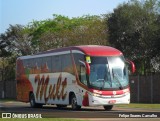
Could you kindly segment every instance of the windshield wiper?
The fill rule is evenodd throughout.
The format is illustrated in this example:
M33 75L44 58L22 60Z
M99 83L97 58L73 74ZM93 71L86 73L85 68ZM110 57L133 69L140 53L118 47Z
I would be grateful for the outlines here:
M103 78L103 84L101 88L102 91L104 89L105 81Z
M103 79L98 79L97 81L103 81L103 83L101 87L100 86L100 90L103 90L104 88L105 80ZM100 83L101 83L102 82L100 82Z
M112 71L113 79L115 79L119 84L119 89L122 90L123 89L122 85L119 80L117 76L116 77L113 71L113 68Z
M119 89L122 90L123 89L122 85L117 77L115 78L116 80L119 84Z

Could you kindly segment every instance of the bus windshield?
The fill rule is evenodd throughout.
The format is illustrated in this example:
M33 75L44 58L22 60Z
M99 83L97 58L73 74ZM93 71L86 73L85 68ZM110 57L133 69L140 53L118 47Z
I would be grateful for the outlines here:
M91 88L103 90L118 89L122 89L128 86L129 82L128 75L128 68L126 64L125 65L124 57L122 56L110 56L108 57L91 57L90 70L89 80L89 84Z

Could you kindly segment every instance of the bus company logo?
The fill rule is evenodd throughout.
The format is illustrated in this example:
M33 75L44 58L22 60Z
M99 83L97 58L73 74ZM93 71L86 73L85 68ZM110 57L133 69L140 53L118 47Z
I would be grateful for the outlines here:
M116 95L116 91L113 91L113 95Z
M50 99L51 99L55 100L57 97L58 101L60 99L64 100L65 99L67 95L67 90L65 93L64 90L66 88L67 84L67 78L65 78L62 82L62 75L60 74L59 78L58 76L57 84L52 84L54 85L50 84L49 86L49 83L50 79L48 74L46 78L44 75L41 78L40 75L36 75L35 78L35 83L37 83L38 84L36 92L36 96L37 100L39 97L41 101L43 96L44 96L45 103L46 102ZM48 92L47 94L47 90L48 88Z
M12 118L11 115L11 113L2 113L2 118Z

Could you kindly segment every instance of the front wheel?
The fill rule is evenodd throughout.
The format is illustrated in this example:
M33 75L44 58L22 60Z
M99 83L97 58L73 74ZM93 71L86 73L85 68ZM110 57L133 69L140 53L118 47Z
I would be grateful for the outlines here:
M106 105L104 106L103 106L106 111L108 111L112 110L113 106L114 105Z
M71 100L71 106L73 110L77 110L81 108L81 106L77 105L77 100L75 95L72 95Z

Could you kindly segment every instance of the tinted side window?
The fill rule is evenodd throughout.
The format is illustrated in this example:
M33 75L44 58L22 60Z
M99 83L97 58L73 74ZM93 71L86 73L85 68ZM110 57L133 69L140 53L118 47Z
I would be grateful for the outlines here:
M75 63L77 68L78 74L80 74L80 67L81 63L78 61L84 61L84 55L82 54L75 53L73 54Z
M64 54L66 55L61 55L62 65L62 72L67 72L73 74L73 69L72 64L71 55L69 54Z
M34 70L36 74L39 73L41 73L42 62L42 58L36 58L34 59L35 65L34 66Z
M35 72L33 71L34 65L34 59L27 59L23 60L23 65L25 70L25 74L33 74Z
M74 53L73 55L74 55L75 64L76 64L77 72L78 72L79 79L83 84L86 84L86 83L84 83L85 80L84 80L84 78L81 77L85 77L84 73L81 72L82 71L82 68L84 65L81 62L84 62L84 55L83 54ZM80 62L80 61L82 61ZM83 76L82 76L83 75Z
M42 73L47 73L51 72L52 64L52 60L50 59L52 59L49 55L48 57L44 57L42 58L41 69Z
M36 58L35 61L35 67L36 65L38 69L41 69L42 62L42 58Z
M61 72L61 60L60 56L52 56L52 72Z
M33 59L27 59L26 62L26 67L30 69L33 67Z
M87 78L86 73L86 69L84 65L81 65L80 68L80 74L79 78L82 83L86 85L87 85Z

